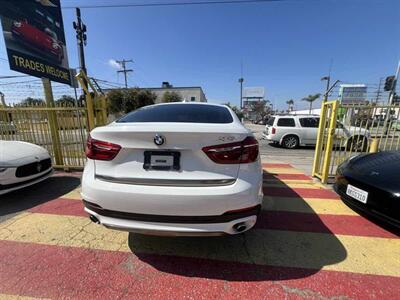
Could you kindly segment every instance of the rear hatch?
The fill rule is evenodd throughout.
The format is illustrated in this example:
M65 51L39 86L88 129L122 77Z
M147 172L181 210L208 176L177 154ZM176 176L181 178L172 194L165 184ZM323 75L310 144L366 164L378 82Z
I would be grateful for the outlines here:
M214 162L202 149L206 147L223 144L230 144L243 141L250 133L239 123L234 122L229 124L183 123L114 123L108 126L97 128L91 132L91 138L115 144L121 147L116 157L109 161L95 160L95 175L101 179L119 179L128 183L146 184L146 182L160 182L168 180L173 181L220 181L237 179L240 164L222 164ZM167 167L154 168L158 163ZM177 162L173 160L178 159L179 168L174 169ZM160 141L160 137L163 142L160 146L155 143Z
M265 133L267 135L271 134L273 125L274 123L275 118L274 117L270 117L270 119L269 117L266 123L265 130L264 134Z

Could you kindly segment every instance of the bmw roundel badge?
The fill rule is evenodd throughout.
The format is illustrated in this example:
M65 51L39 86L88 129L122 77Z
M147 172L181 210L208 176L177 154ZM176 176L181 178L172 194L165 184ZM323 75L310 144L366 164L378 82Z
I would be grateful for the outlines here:
M159 146L163 145L165 143L165 139L162 135L156 134L154 138L154 143Z

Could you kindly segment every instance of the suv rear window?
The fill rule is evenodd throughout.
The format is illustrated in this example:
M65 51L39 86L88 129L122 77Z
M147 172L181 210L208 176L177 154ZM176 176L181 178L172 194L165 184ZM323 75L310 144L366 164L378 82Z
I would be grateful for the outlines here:
M295 127L295 122L293 118L279 118L277 125L277 126L286 127Z
M274 117L270 117L270 119L269 117L266 123L266 125L273 126L275 118Z
M299 120L302 127L311 128L318 128L319 126L319 118L300 118Z
M165 105L160 105L144 107L129 113L115 122L121 123L128 122L164 122L205 123L214 123L219 124L232 123L233 119L231 114L227 108L220 106L196 104L169 104Z

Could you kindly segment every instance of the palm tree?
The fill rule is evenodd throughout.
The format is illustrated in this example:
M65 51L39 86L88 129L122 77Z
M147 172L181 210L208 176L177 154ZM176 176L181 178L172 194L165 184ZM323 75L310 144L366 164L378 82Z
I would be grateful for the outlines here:
M294 101L295 100L291 99L287 101L286 100L286 104L288 104L288 110L289 112L293 110L294 102Z
M305 97L301 100L309 102L310 107L309 110L309 114L311 114L312 110L312 103L318 99L321 95L320 93L316 93L318 94L311 95L311 94L306 97Z

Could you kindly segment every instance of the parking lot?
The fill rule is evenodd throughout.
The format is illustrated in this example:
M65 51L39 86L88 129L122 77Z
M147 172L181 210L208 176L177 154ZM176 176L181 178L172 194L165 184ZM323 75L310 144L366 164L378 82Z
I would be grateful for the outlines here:
M251 130L256 137L259 142L260 148L260 153L264 162L270 161L284 163L288 163L294 167L302 171L307 175L311 175L312 168L314 157L315 150L314 147L302 147L295 149L286 149L277 145L272 144L266 140L262 139L262 133L265 127L264 125L258 125L247 123L246 127Z
M400 295L400 242L398 233L366 219L344 205L334 192L315 182L302 171L287 164L270 160L264 163L264 194L263 209L256 227L243 235L234 236L194 238L155 237L110 230L91 222L84 212L79 193L80 173L58 173L41 184L0 197L0 298L28 297L39 298L138 298L142 299L213 298L234 298L343 299L398 299Z

